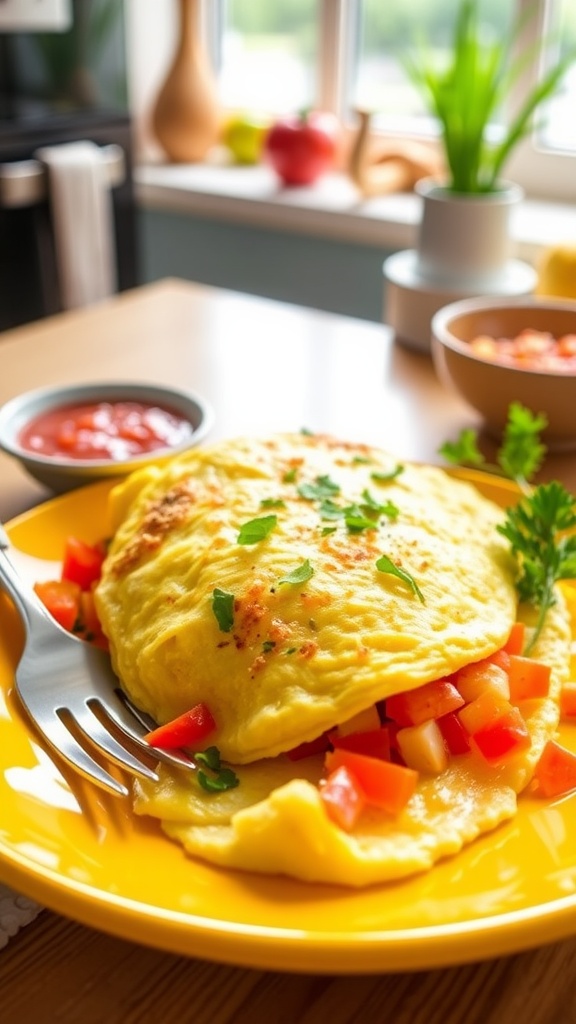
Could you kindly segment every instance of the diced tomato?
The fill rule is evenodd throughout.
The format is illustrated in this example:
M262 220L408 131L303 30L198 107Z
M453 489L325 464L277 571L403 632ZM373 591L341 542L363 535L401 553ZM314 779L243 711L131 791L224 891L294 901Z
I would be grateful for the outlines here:
M366 797L362 788L355 776L345 765L340 765L320 784L319 791L327 813L331 820L345 831L351 831L366 804Z
M470 750L470 743L468 734L456 713L452 712L438 719L437 722L448 748L450 755L455 756L466 753Z
M510 692L510 699L512 703L516 704L524 700L536 697L544 697L548 695L549 691L551 672L550 666L536 660L519 655L511 655L508 673Z
M567 717L576 717L576 681L568 681L562 685L560 700L560 707L562 716Z
M505 699L509 699L509 689L507 672L488 658L475 663L469 664L458 671L455 676L455 684L464 701L468 704L484 693L490 692Z
M427 720L438 718L463 706L464 700L452 682L446 679L440 679L425 684L415 689L391 696L386 701L386 714L401 726L417 725Z
M68 580L57 580L53 581L37 582L34 586L34 590L44 605L57 622L65 629L72 632L79 619L81 589L78 584Z
M472 735L508 713L513 708L509 701L491 691L485 691L458 712L458 717L468 734Z
M365 794L368 803L385 810L392 814L397 814L403 809L415 790L418 779L418 772L405 766L354 752L340 749L326 753L325 764L329 773L344 765L356 778Z
M286 755L290 760L295 761L299 760L321 753L325 753L329 748L330 740L327 732L311 741L306 741L288 751Z
M82 590L88 590L92 584L98 581L100 577L105 554L103 546L97 545L91 545L76 537L69 535L65 544L62 568L62 579L69 580L79 584Z
M105 649L109 648L108 640L103 633L96 609L93 589L80 592L79 626L82 638L97 645Z
M181 747L193 746L204 741L216 728L216 724L207 704L199 703L175 719L154 729L144 737L145 741L152 746L156 746L162 749L173 749Z
M386 725L382 727L364 732L355 732L341 737L335 732L331 734L331 742L335 749L341 749L353 751L386 760L390 760L391 747L390 736L390 730Z
M438 775L446 768L448 761L448 756L442 733L436 721L430 719L418 725L406 727L399 730L397 734L397 742L405 765L417 771Z
M561 796L576 789L576 755L560 745L555 740L551 740L546 744L534 773L534 779L538 793L548 798Z
M512 707L509 712L474 733L471 737L471 745L477 749L484 758L492 763L497 763L531 747L531 738L527 726L518 708Z
M502 669L507 673L509 665L510 654L503 648L501 648L485 659L490 663L497 666Z
M502 649L509 654L520 655L523 651L525 646L526 630L526 625L522 622L515 622L512 628L508 638Z

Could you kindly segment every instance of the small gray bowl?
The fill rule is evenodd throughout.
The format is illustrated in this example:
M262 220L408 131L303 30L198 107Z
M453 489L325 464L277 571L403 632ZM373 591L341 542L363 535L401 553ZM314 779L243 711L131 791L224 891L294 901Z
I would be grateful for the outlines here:
M161 462L198 444L211 429L214 418L212 407L206 400L191 392L166 386L125 381L121 382L97 382L86 384L48 387L27 392L10 400L0 408L0 448L20 461L29 474L56 493L62 493L101 479L125 475L147 464ZM158 405L187 419L193 428L191 434L173 447L166 447L124 459L85 459L37 454L22 446L19 440L21 432L29 422L42 414L68 406L118 401L135 402Z

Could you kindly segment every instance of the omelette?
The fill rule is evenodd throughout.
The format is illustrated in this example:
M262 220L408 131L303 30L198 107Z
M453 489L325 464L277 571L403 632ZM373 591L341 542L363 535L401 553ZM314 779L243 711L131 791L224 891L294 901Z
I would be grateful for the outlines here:
M96 593L97 612L109 641L113 665L130 700L160 723L171 722L197 706L208 707L215 728L200 748L195 772L159 764L159 782L135 782L135 812L159 818L167 835L183 844L190 854L222 866L352 886L394 880L425 869L515 814L518 793L527 786L544 746L558 727L560 689L568 674L571 637L567 613L560 592L533 654L551 668L549 694L522 707L529 740L519 753L493 764L474 750L450 758L439 769L419 771L413 794L395 814L368 803L350 829L342 829L327 812L323 792L326 754L318 740L383 717L390 699L455 675L502 650L517 619L534 625L534 610L518 607L514 582L516 567L507 542L497 529L504 513L472 486L435 467L398 463L388 454L370 446L304 433L224 441L136 472L110 493L112 541ZM230 787L207 789L198 784L203 750L235 780Z

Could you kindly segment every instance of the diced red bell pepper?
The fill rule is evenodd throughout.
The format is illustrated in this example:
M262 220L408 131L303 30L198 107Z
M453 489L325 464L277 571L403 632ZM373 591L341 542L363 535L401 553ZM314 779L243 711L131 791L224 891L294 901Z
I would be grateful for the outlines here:
M576 681L571 680L563 684L560 697L560 707L562 716L570 718L576 717Z
M545 747L535 770L534 777L537 790L542 796L549 798L561 796L576 789L576 755L551 739Z
M518 708L512 707L509 712L476 732L471 737L471 746L475 747L486 760L492 763L498 763L530 747L531 739L527 726Z
M470 743L468 734L457 715L452 712L443 716L437 720L438 724L451 755L455 756L466 753L470 750Z
M390 738L390 731L387 726L383 726L378 729L353 733L343 736L332 733L330 738L335 749L341 749L353 751L385 760L390 760L391 747Z
M356 778L365 794L367 802L392 814L397 814L404 808L416 788L418 777L418 772L405 766L346 750L339 749L326 753L325 764L329 773L344 765Z
M168 723L159 726L147 734L144 738L149 745L165 749L171 749L193 746L203 742L216 728L216 724L212 715L206 704L200 703Z
M87 590L100 579L102 567L105 555L104 547L100 545L91 545L76 537L69 535L65 544L61 574L63 579L72 581L78 584L82 590Z
M417 725L429 719L436 719L463 706L464 700L453 683L446 679L440 679L425 684L412 690L390 696L386 701L386 715L394 720L401 726Z
M324 733L313 740L304 742L288 751L286 755L291 761L297 761L321 753L325 753L329 748L329 740L328 733Z
M361 786L356 778L345 765L340 765L321 782L319 789L320 795L328 815L332 821L345 831L351 831L358 819L366 803L366 797Z
M81 587L76 583L68 580L54 580L34 583L34 590L44 605L56 621L67 631L72 632L79 619Z
M526 628L525 624L521 622L516 622L512 627L511 631L507 640L502 649L511 655L521 655L525 646Z

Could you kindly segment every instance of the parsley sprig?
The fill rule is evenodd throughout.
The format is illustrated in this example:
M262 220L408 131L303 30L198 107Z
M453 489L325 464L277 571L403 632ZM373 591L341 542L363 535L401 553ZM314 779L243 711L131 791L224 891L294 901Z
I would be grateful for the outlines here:
M470 466L499 474L516 481L523 491L529 491L529 482L540 469L546 454L546 448L540 439L540 433L547 425L547 418L542 414L534 414L519 402L515 402L510 405L501 445L496 456L496 464L489 463L479 448L477 432L470 428L463 429L455 442L445 442L438 451L448 462L457 465Z
M456 442L443 444L439 453L452 463L480 467L515 480L523 494L518 504L507 509L505 521L496 528L509 541L518 565L516 584L519 600L533 605L539 610L536 625L525 653L530 654L541 632L548 612L555 603L554 585L558 580L576 577L576 534L572 531L576 530L576 498L557 480L531 488L530 482L542 465L547 449L540 439L540 432L547 424L545 416L534 414L517 402L510 406L501 446L497 453L497 466L487 463L478 447L476 432L469 429L463 430Z
M555 604L554 585L558 580L576 577L576 534L566 534L576 527L576 501L559 482L553 481L535 489L531 497L522 499L517 506L508 509L505 522L496 529L510 541L513 553L517 556L520 568L516 583L519 599L536 605L539 609L538 619L527 653L533 646L542 629L547 611Z
M212 745L203 752L197 752L194 756L197 765L201 765L204 767L198 767L197 774L198 783L205 791L213 793L226 791L239 785L239 779L231 768L222 766L219 749Z

